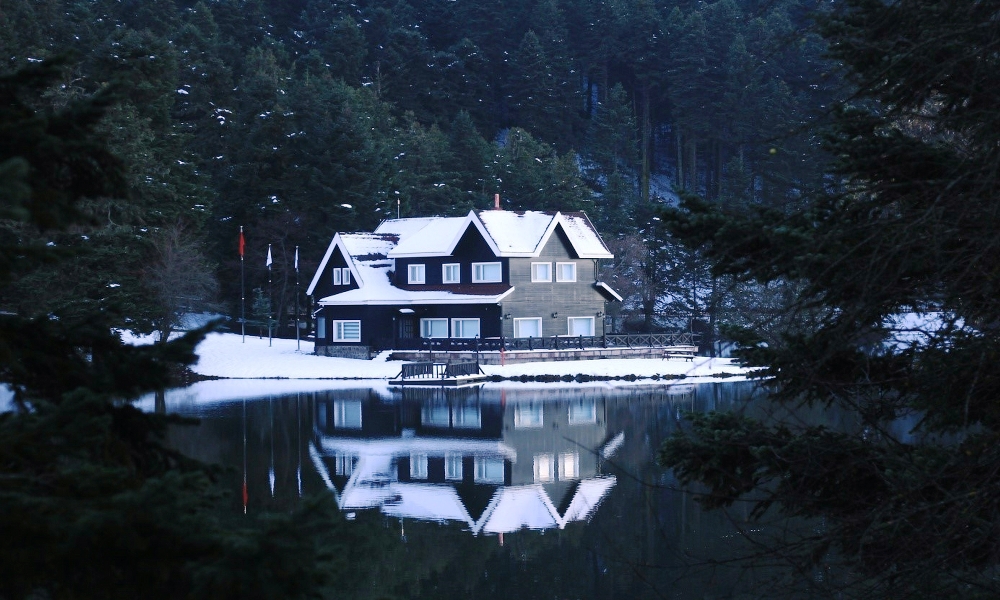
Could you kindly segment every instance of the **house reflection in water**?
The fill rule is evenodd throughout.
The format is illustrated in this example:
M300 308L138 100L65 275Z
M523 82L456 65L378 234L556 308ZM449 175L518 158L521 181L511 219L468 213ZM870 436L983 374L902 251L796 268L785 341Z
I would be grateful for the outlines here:
M406 388L401 396L382 397L372 390L336 390L317 396L314 435L309 451L314 464L344 512L375 508L392 517L464 523L474 535L509 533L524 528L535 529L562 528L572 521L588 520L617 481L613 475L600 475L601 463L620 443L620 437L607 430L604 400L595 392L567 388L564 393L546 393L543 401L537 390Z

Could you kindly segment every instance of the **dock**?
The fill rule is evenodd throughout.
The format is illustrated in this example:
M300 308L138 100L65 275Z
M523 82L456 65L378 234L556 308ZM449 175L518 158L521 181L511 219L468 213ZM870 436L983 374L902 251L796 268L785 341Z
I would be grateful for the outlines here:
M395 378L388 381L389 385L404 386L439 386L456 387L484 382L488 377L481 369L478 362L470 361L449 361L445 362L419 361L403 364L399 375Z

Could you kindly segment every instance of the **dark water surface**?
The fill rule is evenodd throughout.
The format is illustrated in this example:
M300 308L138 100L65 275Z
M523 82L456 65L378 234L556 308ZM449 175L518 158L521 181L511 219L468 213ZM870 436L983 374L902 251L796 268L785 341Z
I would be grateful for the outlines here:
M346 517L359 527L379 527L392 533L393 542L379 564L356 583L359 597L458 598L471 597L548 598L700 598L770 597L771 579L797 577L759 564L749 568L729 561L754 549L741 532L762 532L766 525L744 523L746 507L738 505L726 512L704 511L654 459L659 443L681 425L683 411L739 410L762 416L768 402L752 382L622 386L590 385L494 384L457 390L354 387L264 395L244 391L234 398L218 391L227 382L211 382L215 391L179 390L162 397L155 408L200 418L200 426L173 429L170 442L188 455L234 468L232 486L241 500L245 480L247 513L286 509L308 494L331 493Z

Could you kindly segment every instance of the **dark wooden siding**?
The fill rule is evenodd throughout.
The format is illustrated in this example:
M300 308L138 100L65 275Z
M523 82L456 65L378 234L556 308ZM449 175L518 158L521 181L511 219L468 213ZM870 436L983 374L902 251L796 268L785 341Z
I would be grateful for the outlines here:
M501 333L501 316L500 307L494 304L478 305L434 305L394 306L324 306L320 315L326 319L326 338L321 340L317 335L316 345L321 346L338 344L357 345L359 342L332 342L332 320L361 320L361 344L379 348L390 347L398 334L397 328L399 319L405 317L399 312L400 308L407 308L415 311L409 316L416 320L415 330L419 336L419 318L480 318L481 337L498 337Z
M510 258L510 283L515 286L514 292L504 300L502 309L505 315L510 314L512 318L503 320L503 336L514 336L514 319L542 317L542 336L568 334L568 317L595 317L595 335L602 335L602 320L596 314L605 310L604 298L593 286L596 280L596 260L577 258L560 226L554 233L537 258ZM574 262L576 266L576 282L555 282L555 262ZM536 262L549 262L552 266L552 282L532 282L531 277L531 264Z
M396 258L394 280L395 285L405 286L408 282L408 265L413 264L425 264L425 285L441 285L443 281L443 264L460 263L461 279L461 284L468 284L472 282L472 262L502 262L502 279L505 283L509 278L507 259L497 258L475 226L469 226L457 245L452 255L440 257Z
M358 286L352 273L351 284L346 286L342 285L334 286L332 272L334 268L342 268L347 267L347 263L339 248L335 248L316 286L313 291L313 298L320 299L338 293L358 288Z

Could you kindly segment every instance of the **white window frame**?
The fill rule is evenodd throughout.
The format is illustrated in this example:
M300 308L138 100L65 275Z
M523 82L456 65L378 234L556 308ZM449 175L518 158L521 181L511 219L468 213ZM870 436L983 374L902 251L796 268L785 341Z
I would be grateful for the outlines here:
M533 262L531 265L531 282L552 282L552 262ZM545 272L541 273L543 266Z
M533 458L533 481L536 483L545 483L555 481L555 456L550 453L543 453L541 454L535 454Z
M442 265L442 282L446 284L456 284L461 283L461 274L460 263L447 263ZM449 270L453 270L454 277L449 277Z
M477 456L474 460L474 481L477 483L504 483L506 469L502 458L494 457ZM501 471L499 476L490 476L486 468L491 465L496 466L498 462Z
M481 336L481 324L479 318L451 318L451 337L458 338L472 339ZM475 322L476 330L475 335L467 335L465 331L466 327L465 322Z
M420 263L416 264L412 264L408 265L408 276L407 280L408 284L424 284L426 281L426 268L424 264Z
M514 338L522 338L533 337L538 338L542 337L543 326L541 317L535 317L531 318L514 318ZM523 335L521 331L522 323L531 321L537 323L537 336L531 336Z
M478 263L472 263L472 283L491 283L502 282L502 262L480 262ZM491 266L496 266L498 273L496 279L487 279L485 273L485 268Z
M420 338L448 338L448 318L420 318ZM437 322L440 321L444 322L444 335L433 336L429 335L425 335L425 323L432 322Z
M591 337L596 335L596 321L595 317L590 316L588 317L567 317L567 335L571 337L577 337L581 335L591 336ZM590 334L582 334L574 332L573 322L577 320L586 320L590 322Z
M333 268L332 271L333 285L337 286L342 285L342 268Z
M349 267L345 267L341 268L342 276L342 285L351 285L351 272Z
M577 282L577 264L574 262L556 262L555 271L556 282ZM571 267L571 277L565 277L562 272L563 267Z
M332 320L333 336L332 341L337 342L361 342L361 320ZM357 326L356 336L348 337L346 331L347 328L345 326L350 324L356 324Z
M565 452L559 454L558 461L558 478L563 481L579 479L579 453L575 452Z
M428 477L428 456L424 453L410 453L410 478L415 479L426 480Z
M316 324L316 335L317 339L326 339L327 335L326 322L326 317L317 317Z
M461 454L448 452L445 456L445 479L451 481L461 481L463 478L463 458Z

